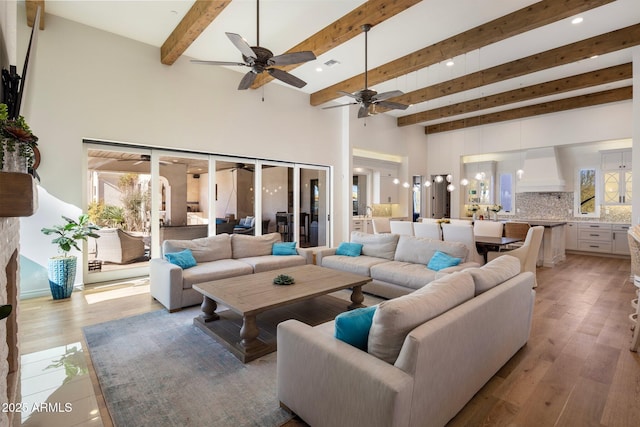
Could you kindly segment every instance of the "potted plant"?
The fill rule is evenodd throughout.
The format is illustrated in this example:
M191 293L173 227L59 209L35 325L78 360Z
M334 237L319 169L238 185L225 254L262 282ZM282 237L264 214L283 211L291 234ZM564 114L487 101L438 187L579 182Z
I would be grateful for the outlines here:
M38 139L31 131L25 120L21 115L16 118L9 118L8 109L7 104L0 104L0 170L14 172L26 173L28 168L33 166L35 161L35 152Z
M85 214L81 214L77 221L64 216L61 217L67 222L62 225L56 225L52 228L42 228L41 231L46 235L57 235L51 242L57 245L61 255L50 258L48 262L48 275L51 292L54 299L62 299L70 297L72 292L76 273L77 257L68 254L72 247L80 251L78 244L81 240L86 241L88 237L97 238L101 237L94 232L100 228L89 222L89 216Z

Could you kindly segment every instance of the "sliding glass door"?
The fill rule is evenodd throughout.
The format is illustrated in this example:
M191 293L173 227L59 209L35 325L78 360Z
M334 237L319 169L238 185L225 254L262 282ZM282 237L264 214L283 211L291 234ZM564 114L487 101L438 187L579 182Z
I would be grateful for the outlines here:
M298 201L300 216L300 245L306 247L329 246L330 227L329 186L329 177L328 168L324 167L314 167L303 165L298 166L299 186L299 203Z

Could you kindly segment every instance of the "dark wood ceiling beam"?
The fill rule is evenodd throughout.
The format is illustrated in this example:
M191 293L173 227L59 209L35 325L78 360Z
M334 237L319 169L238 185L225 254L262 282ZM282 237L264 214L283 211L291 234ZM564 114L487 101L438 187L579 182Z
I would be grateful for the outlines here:
M496 123L540 115L553 113L575 109L628 100L632 99L632 86L625 87L579 96L504 111L436 124L425 127L425 133L429 135L442 132L458 130L465 128Z
M172 65L219 14L227 7L231 0L196 0L191 8L164 43L161 47L161 62L166 65Z
M393 102L408 104L416 104L440 97L449 95L551 68L590 58L596 55L601 55L632 47L640 44L640 23L631 26L597 36L513 61L424 88L419 89L393 99Z
M544 0L444 40L378 67L368 70L368 80L370 86L392 79L491 44L580 13L612 2L613 0ZM355 92L362 89L364 85L364 73L313 93L310 98L311 105L315 106L323 104L339 97L338 91Z
M362 33L361 25L368 24L374 26L390 18L422 1L423 0L369 0L363 4L287 51L286 53L302 51L313 51L315 55L319 56L357 36ZM261 73L254 82L251 88L256 89L274 79L268 73ZM294 64L277 68L287 71L297 68L301 64Z
M499 106L572 91L632 78L632 63L627 63L560 79L517 89L497 94L425 111L397 118L397 125L401 127L463 114L470 113Z
M44 31L45 27L45 0L26 0L25 7L26 5L26 14L27 24L29 27L33 27L36 16L37 11L37 7L40 6L41 8L40 20L39 29Z

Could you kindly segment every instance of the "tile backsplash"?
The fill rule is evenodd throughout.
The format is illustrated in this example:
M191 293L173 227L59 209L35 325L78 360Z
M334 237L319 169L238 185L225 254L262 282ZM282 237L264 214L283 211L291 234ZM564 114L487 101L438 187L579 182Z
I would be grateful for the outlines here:
M595 221L621 223L631 223L631 206L601 206L600 210L601 214L600 218L587 218L574 216L574 192L554 192L552 193L517 193L515 196L515 207L520 210L513 215L498 215L499 218L506 219L545 219L571 221Z

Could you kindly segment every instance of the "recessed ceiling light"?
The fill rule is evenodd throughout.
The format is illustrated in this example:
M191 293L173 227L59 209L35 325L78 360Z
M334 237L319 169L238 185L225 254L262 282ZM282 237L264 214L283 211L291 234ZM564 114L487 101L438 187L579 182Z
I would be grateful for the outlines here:
M454 61L452 60L450 60L446 62L446 66L449 67L453 67L451 66L455 65Z
M575 25L578 24L582 23L583 22L583 18L581 17L576 17L572 19L571 23Z
M318 72L322 72L324 70L320 67L317 67L315 70Z

